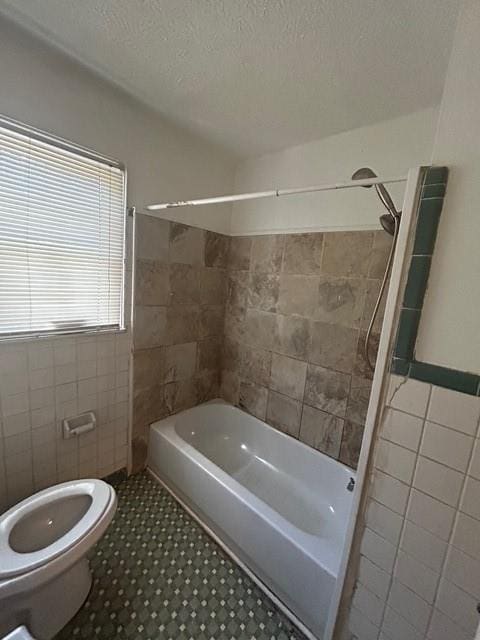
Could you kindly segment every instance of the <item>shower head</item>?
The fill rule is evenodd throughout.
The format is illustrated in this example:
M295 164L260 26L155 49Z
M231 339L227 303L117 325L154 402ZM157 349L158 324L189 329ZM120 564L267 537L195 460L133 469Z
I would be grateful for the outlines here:
M369 189L373 185L382 203L389 213L380 216L380 222L385 231L391 235L394 235L397 219L401 217L401 212L398 212L389 193L383 184L370 185L362 185ZM376 178L377 176L373 170L367 167L363 167L354 172L352 176L352 180L359 180L363 179Z
M395 232L395 226L396 224L395 219L390 213L381 215L379 219L382 226L385 231L389 234L393 236ZM394 217L398 218L401 216L398 214Z
M377 176L373 170L367 167L363 167L365 168L361 168L354 172L352 176L352 180L363 180L371 178L376 178ZM370 187L374 185L362 185L366 188L372 188Z

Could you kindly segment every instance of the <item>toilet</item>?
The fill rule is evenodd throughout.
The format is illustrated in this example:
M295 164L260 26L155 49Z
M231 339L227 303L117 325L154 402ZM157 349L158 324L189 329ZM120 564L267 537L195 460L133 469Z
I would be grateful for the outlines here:
M17 504L0 517L0 638L49 640L55 636L75 614L85 601L91 587L92 579L86 554L101 537L111 521L116 509L117 500L114 488L101 480L88 479L66 482L41 491Z

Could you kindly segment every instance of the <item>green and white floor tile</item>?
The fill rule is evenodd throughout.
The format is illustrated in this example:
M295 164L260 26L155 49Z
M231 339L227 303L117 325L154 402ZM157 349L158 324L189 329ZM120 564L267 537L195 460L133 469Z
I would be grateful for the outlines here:
M223 551L161 486L146 473L131 477L117 486L119 503L117 512L113 522L91 555L91 563L94 579L92 590L85 604L70 623L57 635L57 640L77 639L177 640L305 640L303 636L250 579Z

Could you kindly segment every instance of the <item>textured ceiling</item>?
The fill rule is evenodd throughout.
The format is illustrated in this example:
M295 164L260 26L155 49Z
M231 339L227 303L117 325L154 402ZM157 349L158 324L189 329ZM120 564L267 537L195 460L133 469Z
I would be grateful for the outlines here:
M0 0L0 10L21 24L40 35L179 124L226 147L242 157L264 153L411 112L440 102L458 5L456 0Z

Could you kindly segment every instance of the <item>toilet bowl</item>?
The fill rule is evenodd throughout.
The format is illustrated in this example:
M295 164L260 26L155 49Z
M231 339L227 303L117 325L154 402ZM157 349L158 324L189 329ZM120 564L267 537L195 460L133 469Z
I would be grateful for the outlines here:
M0 516L0 639L24 626L36 640L50 640L74 616L85 600L90 590L92 579L86 554L101 537L111 521L116 509L116 495L113 488L102 480L88 479L63 483L44 490L24 500Z

